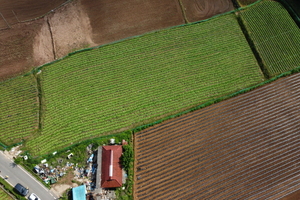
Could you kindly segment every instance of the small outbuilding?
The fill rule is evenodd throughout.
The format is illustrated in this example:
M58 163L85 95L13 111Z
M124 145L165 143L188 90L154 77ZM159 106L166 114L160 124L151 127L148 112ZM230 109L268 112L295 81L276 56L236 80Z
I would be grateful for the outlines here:
M101 187L104 188L114 188L121 187L122 185L122 169L121 162L122 150L122 145L109 145L107 146L103 146L102 149L102 158Z
M87 192L86 187L85 185L81 185L81 186L76 187L72 189L72 192L73 200L86 200L86 196Z

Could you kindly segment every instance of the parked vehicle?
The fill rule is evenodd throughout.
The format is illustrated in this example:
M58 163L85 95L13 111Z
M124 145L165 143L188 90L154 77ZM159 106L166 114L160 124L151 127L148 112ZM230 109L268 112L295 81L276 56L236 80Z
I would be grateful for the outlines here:
M31 193L31 195L27 198L30 200L41 200L35 193Z
M29 191L30 190L19 183L18 182L14 188L17 192L23 196L26 196L28 193Z

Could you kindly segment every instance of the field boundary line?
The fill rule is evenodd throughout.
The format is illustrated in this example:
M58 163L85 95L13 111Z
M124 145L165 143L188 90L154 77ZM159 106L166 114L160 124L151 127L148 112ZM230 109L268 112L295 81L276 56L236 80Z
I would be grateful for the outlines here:
M178 0L178 2L180 6L184 20L186 24L190 23L187 18L184 5L183 4L181 0Z
M9 24L0 11L0 14L3 19L6 23L9 29L10 28L11 28ZM4 29L6 29L5 27Z
M50 35L52 47L53 57L55 61L56 58L55 43L54 42L53 35L49 19L49 18L48 16L46 21L47 21L48 28Z
M12 12L16 18L19 23L20 23L20 21L14 11L12 9Z
M248 30L246 27L245 22L241 16L239 12L237 12L235 16L243 34L257 62L265 79L269 79L271 77L267 69L267 67L264 63L263 60L260 55L255 45L254 46L254 42L250 35Z

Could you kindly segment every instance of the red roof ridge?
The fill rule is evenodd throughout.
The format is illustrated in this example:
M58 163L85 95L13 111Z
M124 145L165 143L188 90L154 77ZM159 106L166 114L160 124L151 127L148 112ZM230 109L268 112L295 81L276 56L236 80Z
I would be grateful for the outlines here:
M102 164L101 183L101 187L106 188L110 188L121 187L122 185L122 170L120 160L122 153L122 145L108 145L102 147Z

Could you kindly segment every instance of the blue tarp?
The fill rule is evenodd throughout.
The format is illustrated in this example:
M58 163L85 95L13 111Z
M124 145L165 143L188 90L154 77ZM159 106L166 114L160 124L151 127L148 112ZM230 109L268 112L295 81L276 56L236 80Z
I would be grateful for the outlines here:
M87 190L86 192L86 187L85 185L81 185L81 186L76 187L72 189L73 200L86 200L86 196Z

